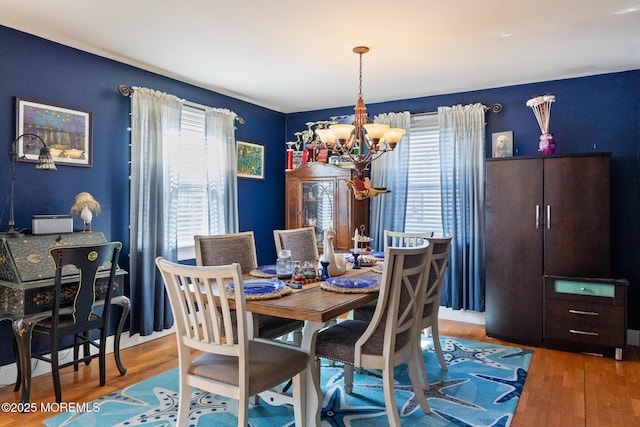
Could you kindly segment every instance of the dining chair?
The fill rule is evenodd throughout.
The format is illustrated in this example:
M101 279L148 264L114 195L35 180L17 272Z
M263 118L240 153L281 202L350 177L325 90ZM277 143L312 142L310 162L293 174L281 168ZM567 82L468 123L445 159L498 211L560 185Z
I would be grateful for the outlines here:
M415 337L418 330L425 285L428 277L432 247L426 242L418 246L402 248L388 247L385 251L385 267L382 274L377 306L371 321L353 320L345 320L318 333L315 348L315 359L311 365L312 373L318 385L320 376L320 357L344 363L345 367L352 366L369 369L380 369L382 373L384 397L389 426L400 426L394 387L394 367L406 362L409 367L409 374L415 397L424 413L431 413L420 383L420 372L414 356ZM353 370L345 370L345 392L352 393Z
M245 297L240 264L213 266L193 266L177 264L158 257L156 264L162 276L175 320L179 362L179 400L176 426L187 426L190 411L191 387L235 399L237 406L238 427L248 426L248 413L249 397L277 386L291 379L293 383L293 401L295 425L302 426L305 413L303 402L305 390L303 386L307 369L308 355L304 352L282 343L255 338L249 340L246 319ZM236 316L231 308L230 284L232 284Z
M393 247L409 247L421 245L424 239L429 237L433 237L434 233L432 232L401 232L389 230L384 230L384 249L390 246Z
M422 350L420 345L422 332L430 330L435 352L442 370L449 370L445 360L440 340L438 328L438 317L440 304L444 283L446 269L448 265L452 235L442 237L429 237L428 240L432 248L431 266L424 297L422 317L416 338L416 352L415 354L421 374L423 388L428 389L429 385L423 360Z
M434 232L414 233L405 233L385 230L385 246L413 246L425 238L433 247L433 253L428 284L425 289L425 304L422 324L417 339L418 345L421 341L421 335L423 331L432 337L435 352L442 370L448 369L441 346L438 329L438 315L444 280L444 275L448 262L451 240L451 236L441 238L433 237ZM354 310L353 318L359 320L368 320L372 318L376 302L372 302ZM422 362L421 361L423 383L423 387L428 388L428 383ZM418 351L417 356L422 361L422 352Z
M228 265L234 262L240 263L242 274L246 274L258 267L254 231L247 231L220 235L198 235L194 236L196 255L196 265L203 266ZM261 314L252 316L255 320L253 325L256 336L268 339L276 339L293 333L293 345L301 346L303 321Z
M62 402L59 370L72 365L77 372L80 361L88 364L94 358L99 358L99 386L104 386L106 382L106 342L110 315L111 295L115 280L119 254L122 246L119 241L95 245L60 246L49 249L49 255L54 260L55 272L51 316L38 321L33 328L33 334L48 337L49 348L44 353L32 351L32 357L50 363L53 380L56 402ZM62 289L64 277L69 274L79 274L79 285ZM60 364L58 351L73 348L73 360ZM99 330L99 342L93 342L90 331ZM107 281L98 281L98 274L104 271L108 272ZM68 344L60 344L61 338L67 336L74 337ZM98 353L90 354L90 346L98 349ZM80 346L84 347L82 357L79 354ZM71 306L64 306L64 302L71 302Z
M319 251L314 227L305 227L301 228L282 230L273 230L276 253L283 249L287 249L291 251L292 260L303 263L307 261L311 262L316 266L319 256Z
M427 238L433 236L434 232L401 232L388 230L384 230L383 247L385 251L389 247L412 247L422 245ZM371 302L353 310L353 318L357 320L370 320L373 316L377 302L376 300Z

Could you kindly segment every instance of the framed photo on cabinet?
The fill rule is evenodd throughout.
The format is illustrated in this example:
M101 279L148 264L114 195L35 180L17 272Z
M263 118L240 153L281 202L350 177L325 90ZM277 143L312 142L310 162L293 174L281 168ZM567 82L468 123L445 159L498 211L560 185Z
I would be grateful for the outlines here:
M53 159L56 165L63 165L92 167L91 113L53 105L16 98L16 137L25 134L34 134L41 138L50 150ZM37 162L42 142L35 138L21 138L16 147L17 151L18 161Z
M237 140L237 175L242 178L257 179L264 179L265 175L265 146L261 144L247 141Z
M508 157L512 157L514 152L514 142L513 131L506 131L502 132L497 132L492 134L492 157L495 158Z

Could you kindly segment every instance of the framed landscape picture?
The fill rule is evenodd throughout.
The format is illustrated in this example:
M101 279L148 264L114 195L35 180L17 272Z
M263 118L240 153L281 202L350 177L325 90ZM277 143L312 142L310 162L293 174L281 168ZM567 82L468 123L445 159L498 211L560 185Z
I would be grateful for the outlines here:
M53 105L16 98L16 106L17 110L16 119L16 137L25 134L34 134L41 138L50 150L54 161L57 164L88 167L92 166L91 113ZM35 138L21 138L17 145L18 161L36 162L39 154L41 142Z
M242 178L257 179L264 179L265 175L265 146L261 144L247 141L237 140L237 175Z

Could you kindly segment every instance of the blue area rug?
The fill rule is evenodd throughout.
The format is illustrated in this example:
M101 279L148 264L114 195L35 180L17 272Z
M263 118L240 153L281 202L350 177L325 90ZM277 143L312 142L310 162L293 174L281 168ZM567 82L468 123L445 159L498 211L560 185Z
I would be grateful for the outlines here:
M441 370L429 339L423 339L423 353L431 388L425 392L432 411L430 415L424 415L416 402L405 365L396 368L396 396L403 426L509 426L524 384L532 354L531 350L448 337L440 337L449 370ZM139 426L174 426L177 413L177 368L95 400L100 411L80 413L63 413L43 422L50 427L69 426L88 427ZM321 378L324 397L322 415L322 426L388 426L383 397L382 384L379 372L369 371L355 375L352 395L344 393L343 370L339 365L322 364ZM237 426L237 418L227 411L228 399L194 390L191 405L191 417L196 426ZM271 406L263 401L249 411L250 425L257 427L293 426L293 409L289 406Z

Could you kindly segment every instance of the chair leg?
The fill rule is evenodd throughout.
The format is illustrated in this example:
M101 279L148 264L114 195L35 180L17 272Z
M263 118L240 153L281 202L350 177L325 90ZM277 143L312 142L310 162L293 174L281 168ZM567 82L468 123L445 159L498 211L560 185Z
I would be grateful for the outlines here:
M417 357L412 357L408 361L408 371L415 396L421 408L425 414L430 414L431 410L425 396L424 390L429 389L428 381L426 378L426 373L424 369L424 365L421 353L422 353L421 348L419 347L414 348L414 356L416 353L420 353L419 362ZM422 381L427 381L425 387Z
M414 344L413 354L411 358L413 359L413 366L415 366L418 372L418 376L420 383L422 389L427 390L430 388L424 360L423 353L421 345L421 330L418 335Z
M396 427L400 425L398 410L396 401L394 384L393 367L387 366L382 370L383 384L383 391L387 415L390 427Z
M90 337L90 331L87 331L83 332L84 345L83 349L83 353L85 365L89 365L92 359L90 353L91 355L91 348L89 343Z
M73 350L73 358L74 362L73 367L74 367L74 371L78 371L79 363L79 347L80 343L78 334L74 334L73 341L74 339Z
M293 344L298 347L300 347L302 343L302 330L297 330L293 332Z
M434 323L431 327L431 333L435 351L440 365L442 370L448 370L448 366L446 363L441 345L440 340L437 323Z
M179 396L178 408L178 412L176 422L176 426L187 426L190 411L191 395L192 387L186 383L186 381L183 377L182 373L180 373Z
M237 403L238 406L237 411L237 415L238 427L243 427L248 426L248 402L249 396L241 395ZM246 389L245 392L246 394Z
M98 356L99 360L100 382L100 386L104 386L106 383L106 324L101 331L100 337L99 350L99 354Z
M344 367L344 388L346 393L348 394L352 394L353 389L354 371L354 367L353 365L345 364Z
M59 403L62 401L61 396L61 391L59 370L58 347L57 336L52 335L51 343L50 347L51 353L50 357L51 361L51 366L56 402Z

